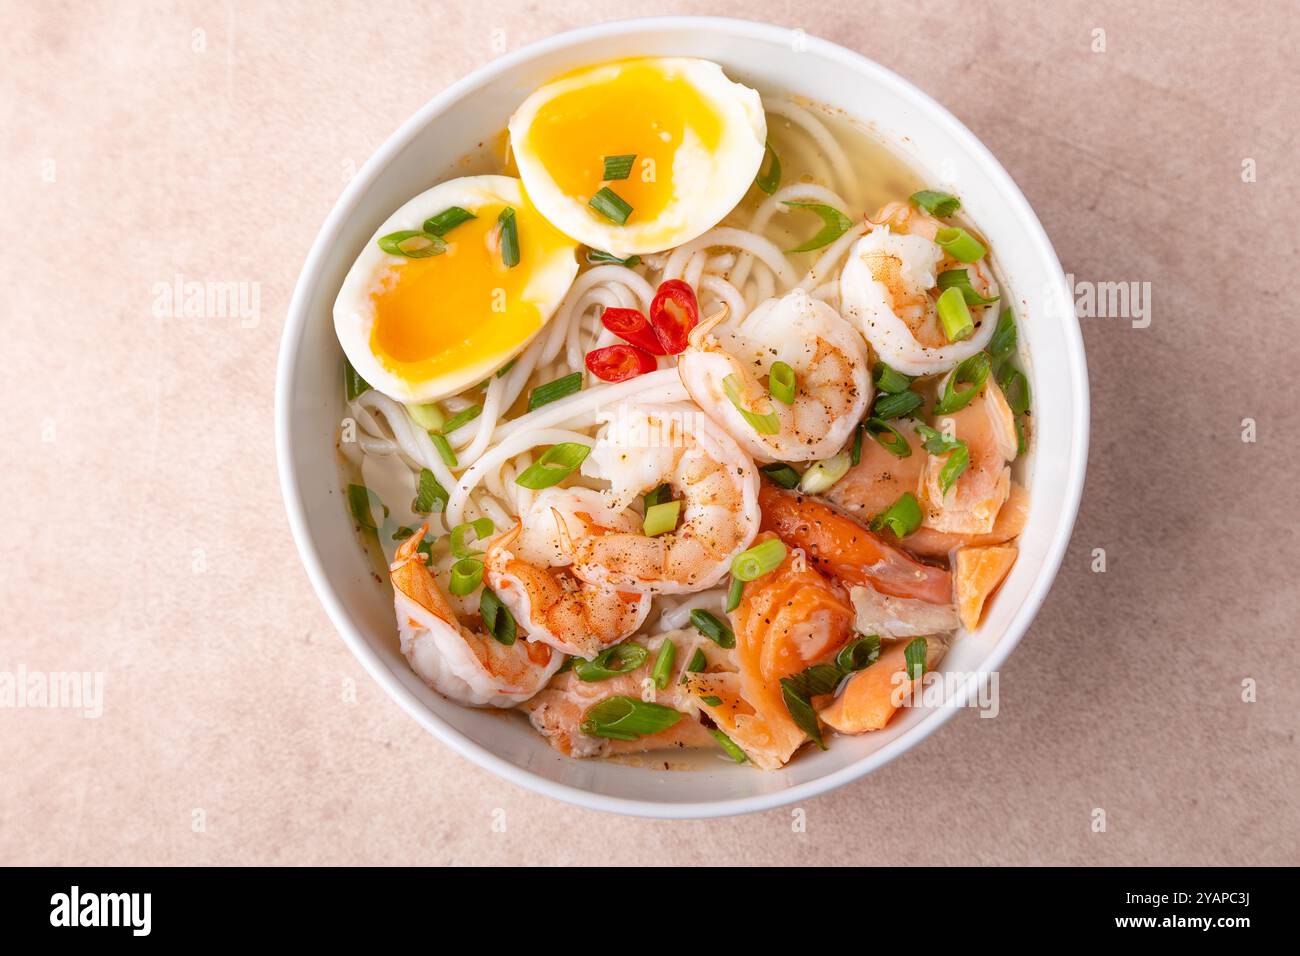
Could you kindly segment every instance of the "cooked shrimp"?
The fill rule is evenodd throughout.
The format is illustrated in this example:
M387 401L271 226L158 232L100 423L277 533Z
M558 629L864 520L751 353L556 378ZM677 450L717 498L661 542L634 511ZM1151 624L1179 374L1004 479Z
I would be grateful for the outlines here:
M795 552L789 552L779 568L745 584L740 602L733 616L739 674L705 674L689 676L687 685L700 702L700 706L758 767L777 770L807 738L790 717L779 680L832 657L853 635L854 612L840 587L803 561ZM776 537L766 532L760 539Z
M984 298L996 298L999 292L986 258L972 264L952 260L934 240L941 223L928 214L905 203L890 203L881 209L870 232L856 242L840 275L840 301L845 318L858 325L878 356L894 369L909 375L926 375L946 371L986 346L996 327L996 305L970 306L975 329L971 337L953 344L948 341L937 314L937 274L948 269L966 269L973 289Z
M809 496L781 490L765 481L760 494L763 529L774 531L789 545L803 549L816 567L845 586L862 585L892 596L919 600L934 604L950 604L952 599L951 576L946 570L919 562L851 518L819 500Z
M488 583L517 620L524 622L530 640L541 641L566 654L589 658L637 631L651 610L652 595L621 592L582 581L568 569L575 540L612 531L632 532L638 523L632 512L611 510L599 492L579 487L568 489L551 488L541 492L519 524L491 544L484 560Z
M716 743L696 717L694 702L681 678L698 649L704 655L707 668L734 670L734 653L720 648L695 629L665 632L644 642L650 653L645 663L631 672L597 682L584 682L572 671L559 675L543 690L520 707L527 713L533 726L558 751L570 757L598 757L673 748L716 747ZM587 711L602 700L620 694L672 707L685 713L683 718L667 730L631 741L625 741L589 736L581 732L581 724ZM674 665L665 688L659 691L648 679L664 640L672 640L676 648Z
M390 569L401 649L413 670L433 689L454 700L472 706L510 707L538 693L561 665L565 657L546 645L518 639L509 646L460 624L449 603L417 549L427 528L423 525L399 546Z
M713 586L727 573L733 557L748 547L759 527L758 476L752 461L721 428L691 406L621 406L610 417L582 468L583 474L611 482L607 495L611 508L625 508L644 494L666 483L681 500L681 518L675 530L651 537L637 531L613 531L585 536L574 542L573 571L581 580L619 590L666 594L694 592Z
M979 395L961 410L939 418L935 424L936 428L966 444L969 455L969 465L945 495L940 484L940 474L951 452L929 456L922 476L920 500L924 514L923 525L938 531L965 534L986 534L993 530L999 512L1010 493L1010 462L1016 457L1018 445L1014 415L998 385L990 375Z
M738 327L710 329L707 321L692 331L689 348L679 357L678 370L684 386L698 405L748 452L761 461L810 461L829 457L841 449L865 413L872 396L868 354L862 338L833 308L798 289L782 298L769 299L758 305ZM792 405L769 397L767 378L771 366L778 361L788 364L795 372L796 386ZM769 408L780 424L773 434L759 433L735 405L723 383L731 376L739 399L752 411Z

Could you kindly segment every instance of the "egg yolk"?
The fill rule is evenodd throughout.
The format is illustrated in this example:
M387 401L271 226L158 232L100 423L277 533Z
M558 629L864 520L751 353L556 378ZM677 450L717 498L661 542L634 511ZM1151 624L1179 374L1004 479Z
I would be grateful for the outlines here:
M673 198L673 160L689 129L706 152L715 150L722 136L723 120L711 102L684 77L651 60L630 60L618 65L618 73L611 79L581 85L553 97L541 107L529 127L524 148L534 152L563 192L585 203L605 184L633 208L627 222L649 221L665 209ZM636 155L628 178L614 181L603 180L605 156ZM573 75L579 77L591 71L585 70Z
M471 210L478 217L458 225L444 236L447 245L443 254L421 259L405 259L385 268L370 296L374 311L370 348L389 370L408 382L420 382L465 369L491 365L513 352L545 323L537 304L526 296L530 277L539 264L558 254L572 255L573 244L530 207L515 208L520 260L514 268L505 266L500 252L498 217L506 206L500 203Z

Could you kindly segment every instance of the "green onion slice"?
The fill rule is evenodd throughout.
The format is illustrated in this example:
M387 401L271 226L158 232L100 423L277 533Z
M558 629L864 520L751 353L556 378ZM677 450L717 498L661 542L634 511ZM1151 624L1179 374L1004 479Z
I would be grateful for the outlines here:
M914 380L914 376L909 376L897 371L882 361L878 361L873 371L873 382L881 391L892 394L906 392Z
M780 418L773 412L762 414L754 412L746 407L742 398L742 389L740 381L735 374L729 374L723 380L724 392L745 421L760 434L778 434L780 430Z
M443 434L448 435L452 434L457 430L475 419L482 413L483 407L480 403L461 410L447 420L442 429Z
M350 403L372 387L359 375L345 355L344 381L346 398Z
M960 227L944 227L937 230L935 238L935 242L943 248L947 254L958 261L969 263L978 261L983 258L987 251L984 245Z
M440 513L444 510L449 499L449 494L440 484L430 469L422 468L419 474L416 496L411 507L412 512L416 514L425 515L432 513Z
M644 664L649 655L648 649L642 645L629 642L608 647L591 660L575 660L573 671L579 679L585 682L598 682L629 673Z
M528 411L532 411L547 404L575 393L581 390L583 382L583 372L574 372L560 378L538 386L531 391L528 403Z
M707 666L707 658L702 649L697 647L693 653L685 668L679 683L686 683L688 673L694 673L703 672Z
M863 669L876 661L881 653L881 639L875 634L857 637L844 647L836 656L836 665L843 673L852 673Z
M610 253L590 248L585 256L589 264L617 264L631 268L641 263L641 257L637 255L632 255L624 259L619 258Z
M924 190L914 193L908 201L914 206L921 208L939 218L945 218L954 214L961 206L960 199L946 192L931 190Z
M603 181L616 181L625 180L629 177L637 154L621 154L612 156L605 156L603 162Z
M458 460L449 442L444 435L437 432L431 432L429 437L442 460L449 468L454 469L458 467Z
M444 253L447 244L439 237L420 230L403 230L381 237L377 243L383 251L391 255L412 259L428 258Z
M531 465L515 479L518 485L533 490L539 490L557 485L578 468L590 452L590 445L574 442L566 442L555 445L548 449Z
M896 428L887 421L879 418L872 417L865 422L863 427L868 434L889 453L899 458L905 458L911 456L911 447L906 437Z
M852 221L845 214L834 208L825 204L812 202L785 201L783 205L793 208L807 209L817 215L823 224L821 229L808 241L787 251L793 253L812 251L828 245L840 237L852 227Z
M628 741L662 732L673 727L684 715L670 707L642 701L625 695L616 695L601 701L587 710L580 725L581 730L585 735Z
M466 539L467 534L473 533L475 541L484 541L495 532L495 526L491 519L482 517L473 521L460 524L454 527L450 533L450 549L453 556L458 559L476 555L481 552L469 548Z
M733 611L738 607L743 595L744 581L739 578L733 577L729 586L726 608L727 614Z
M1005 395L1007 402L1014 414L1019 415L1023 414L1028 410L1030 403L1030 397L1029 384L1024 374L1013 366L1008 364L1004 366L998 377L998 383Z
M699 698L701 702L709 706L714 707L720 706L722 703L722 697L715 695L704 695Z
M982 390L989 375L991 367L990 359L987 353L979 352L962 361L946 376L940 397L934 407L934 413L940 415L950 414L967 406ZM959 388L964 383L967 387Z
M709 732L729 756L738 764L746 762L748 758L744 751L722 731L716 727L709 728Z
M517 637L517 626L512 614L489 587L484 587L480 598L479 611L485 626L494 639L506 646L514 645Z
M969 449L965 443L961 442L949 455L939 474L939 482L942 493L946 495L969 465Z
M983 306L998 301L999 297L985 298L975 291L971 284L969 271L965 268L942 271L937 278L937 284L940 289L945 290L952 288L959 289L968 306Z
M904 650L907 674L914 680L921 678L925 674L927 657L927 640L923 637L918 637L908 643Z
M644 534L651 537L670 532L676 528L681 508L681 500L674 500L653 505L646 510L643 521Z
M609 188L603 187L589 200L588 205L598 213L615 224L625 225L634 208Z
M800 482L800 490L806 494L815 495L825 493L848 472L851 466L851 456L849 452L841 451L830 458L816 462L805 471Z
M483 581L484 565L482 561L474 557L467 557L461 559L452 565L450 573L449 590L453 595L463 597L473 592Z
M915 532L921 525L923 517L921 509L915 496L910 492L904 492L889 508L873 517L868 525L871 531L878 532L888 528L900 540Z
M377 531L389 513L377 494L363 485L350 483L347 487L347 495L351 512L356 521L365 528Z
M1018 338L1016 325L1010 308L1006 308L1000 315L997 326L989 342L988 350L995 362L1002 363L1016 351Z
M789 464L782 462L774 462L769 464L761 466L759 470L767 477L782 488L791 489L797 486L800 480L800 473Z
M511 207L505 207L498 216L500 252L503 264L507 267L511 268L518 265L520 260L520 252L516 211Z
M877 397L872 409L872 416L877 419L886 420L899 418L910 414L923 404L923 398L918 394L910 390L900 392L883 394Z
M917 421L913 424L923 441L924 449L934 455L939 455L953 450L963 443L959 440L948 437L941 432L923 422Z
M676 657L676 646L673 641L665 639L661 645L650 675L656 687L661 690L666 688L671 677L672 670Z
M425 220L423 227L424 231L435 236L441 237L460 224L477 218L476 215L459 206L453 206Z
M772 195L779 188L782 172L780 160L769 140L765 144L764 163L768 164L766 173L761 167L755 178L755 182L759 189L768 195Z
M663 483L643 496L643 506L646 511L655 506L672 500L672 490L669 484Z
M701 609L693 609L690 614L690 619L693 625L706 637L722 648L731 648L735 646L735 636L730 627L708 611Z
M974 333L974 324L971 314L961 291L955 288L949 288L940 294L937 303L937 312L946 337L949 342L957 342L968 338Z
M781 678L782 696L792 719L820 749L827 749L823 739L819 720L811 704L811 697L834 693L845 675L836 665L818 664L789 677Z
M772 397L787 405L793 405L796 396L797 382L796 373L790 365L782 361L776 361L769 370L769 391Z
M445 424L446 418L440 407L435 402L426 404L407 405L406 410L410 418L418 425L427 431L441 431Z
M866 423L861 423L854 429L850 452L850 464L853 468L860 464L864 429Z
M742 581L751 581L778 568L788 555L786 545L778 538L771 538L739 554L733 559L731 569L733 576Z

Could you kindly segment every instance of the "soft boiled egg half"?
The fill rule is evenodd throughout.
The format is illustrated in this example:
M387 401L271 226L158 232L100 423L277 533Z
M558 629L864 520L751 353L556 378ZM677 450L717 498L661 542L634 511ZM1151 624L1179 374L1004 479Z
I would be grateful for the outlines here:
M664 250L691 240L716 225L742 199L757 174L765 154L766 120L758 92L730 80L717 64L692 58L636 58L575 70L542 87L526 99L510 120L509 131L514 158L528 193L539 211L564 233L593 248L621 257Z
M370 385L405 403L433 401L477 384L519 352L552 316L577 274L576 245L539 214L517 179L501 175L459 178L437 185L407 202L382 224L353 264L334 304L335 333L353 367Z

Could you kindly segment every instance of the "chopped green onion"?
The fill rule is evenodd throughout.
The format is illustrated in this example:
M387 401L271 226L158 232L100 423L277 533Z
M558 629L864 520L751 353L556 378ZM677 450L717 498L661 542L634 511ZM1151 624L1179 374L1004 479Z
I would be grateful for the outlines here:
M673 500L653 505L645 512L643 523L643 529L646 536L655 536L675 530L681 509L681 500Z
M655 506L672 500L672 490L669 484L663 483L643 496L643 506L646 511Z
M533 490L539 490L557 485L579 467L590 451L590 445L574 442L565 442L553 446L547 450L515 480L518 485Z
M473 592L482 583L484 570L484 563L477 558L467 557L461 559L452 565L450 573L449 590L452 595L463 597Z
M738 607L743 595L744 581L739 578L733 577L729 586L726 606L725 610L729 613L733 611Z
M436 432L431 432L429 437L438 453L448 468L454 469L458 467L458 461L454 451L449 442L443 434Z
M344 377L346 398L350 403L372 387L359 375L345 355L345 362Z
M605 156L603 162L603 181L615 181L626 180L630 174L637 154L621 154L612 156Z
M1018 339L1016 325L1010 308L1006 308L1000 315L997 326L989 342L988 351L996 363L1002 363L1016 351Z
M944 415L953 413L967 406L983 388L990 372L990 360L987 353L978 352L958 364L945 378L941 394L933 409L935 415ZM968 387L958 388L964 382Z
M449 499L449 494L440 484L431 470L423 467L419 474L417 486L417 493L410 510L416 514L424 515L432 513L440 513L444 510Z
M377 531L382 524L389 512L375 492L360 484L348 484L347 489L347 495L351 511L356 521L365 528Z
M670 679L673 666L676 656L676 646L673 641L665 639L661 645L650 675L656 687L661 690L666 688Z
M905 458L910 456L911 450L910 444L904 435L896 428L883 419L872 417L865 422L863 427L885 450L899 458Z
M641 257L637 255L631 255L623 260L607 252L593 249L589 249L586 255L587 263L596 264L606 263L622 265L629 268L636 266L641 262Z
M810 701L813 697L834 693L845 674L835 665L818 664L794 675L780 679L783 699L793 720L819 748L825 750L826 745L822 737L820 723Z
M512 614L490 588L484 587L480 597L479 610L485 626L494 639L506 646L514 645L517 637L517 626Z
M792 405L795 399L797 386L797 379L796 374L790 365L782 361L776 361L769 370L769 391L772 397L788 405Z
M922 439L925 450L935 455L943 454L960 446L962 442L954 438L949 438L941 432L923 422L915 421L915 428Z
M517 362L517 359L512 359L495 372L495 377L499 379L507 375ZM485 387L490 383L484 382L481 388Z
M927 640L923 637L918 637L908 643L904 650L907 674L914 680L921 678L925 674L927 657Z
M693 609L690 614L690 619L693 625L706 637L722 648L731 648L735 646L735 636L730 627L708 611L701 609Z
M709 728L709 732L729 756L738 764L746 762L748 758L744 751L722 731L716 727Z
M401 526L393 533L392 538L393 541L400 541L409 538L415 534L415 529L408 526Z
M630 741L664 731L672 727L682 718L683 714L669 707L644 701L624 695L617 695L605 699L594 705L585 712L579 728L585 735L626 741Z
M889 393L877 396L872 411L872 416L877 419L886 420L903 417L913 412L923 404L923 399L918 393L909 390L896 393Z
M572 669L577 677L584 682L598 682L629 673L644 664L649 655L648 649L642 645L629 642L615 645L604 650L591 660L576 660Z
M769 140L765 144L764 162L769 166L764 173L761 166L755 178L755 183L762 191L768 195L775 193L780 183L782 171L779 158Z
M878 361L873 371L873 383L882 391L890 394L903 392L909 389L914 377L899 372L882 361Z
M939 474L939 482L942 493L946 494L969 466L969 449L965 443L961 442L949 455Z
M410 418L426 431L441 431L445 424L445 416L439 406L435 403L411 405L406 406L406 410Z
M845 673L852 673L863 669L873 663L878 659L881 649L880 637L875 634L857 637L844 647L836 656L836 666Z
M632 212L634 208L609 188L604 186L589 200L588 205L598 213L615 224L624 225Z
M380 238L377 243L383 251L391 255L412 259L426 258L438 255L445 251L447 245L440 237L418 230L404 230L389 234Z
M477 218L476 215L459 206L452 206L447 209L425 220L423 228L426 233L441 237L460 224Z
M482 413L483 408L482 404L476 404L460 411L447 420L442 429L443 434L448 435L452 434L457 430L475 419Z
M786 545L778 538L771 538L739 554L733 559L731 569L733 576L742 581L751 581L778 568L788 555Z
M806 209L819 217L824 225L809 241L787 251L791 253L807 252L818 249L830 244L840 237L852 227L853 223L845 214L825 203L787 201L782 204L792 208Z
M1005 394L1006 401L1014 414L1019 415L1023 414L1028 410L1030 403L1030 394L1028 381L1024 374L1009 364L1002 369L998 376L998 384Z
M850 464L853 468L860 464L864 429L866 423L860 423L854 430L850 453Z
M774 462L760 467L760 471L772 481L783 488L790 489L798 485L800 478L800 473L789 464L782 462Z
M538 386L531 391L528 403L528 411L532 411L547 404L575 393L581 390L583 381L583 372L574 372L560 378Z
M975 291L971 284L969 272L966 268L942 271L937 278L937 284L940 289L946 290L950 288L955 288L959 290L967 304L971 306L983 306L998 301L999 297L986 298Z
M516 214L515 210L511 207L505 207L498 216L500 254L504 265L509 268L517 266L520 260L520 252Z
M970 337L974 330L973 319L961 291L955 288L949 288L940 295L937 302L937 312L946 337L949 342L957 342Z
M945 218L955 213L961 206L960 199L946 192L931 190L923 190L915 193L910 197L909 201L912 205L923 209L936 217Z
M724 391L734 406L748 424L761 434L778 434L780 430L780 419L773 411L765 414L756 413L748 409L743 402L740 381L734 374L729 374L723 379Z
M571 656L566 656L565 660L558 670L557 669L556 674L561 674L566 673L572 670L573 665L575 658Z
M912 534L920 527L923 517L918 501L911 492L904 492L889 508L873 517L868 525L871 531L878 532L888 528L900 540Z
M847 452L841 451L830 458L816 462L805 471L800 482L800 491L812 495L825 493L848 472L851 466L851 455Z
M712 707L716 707L722 705L722 697L715 695L704 695L700 697L700 701L705 704Z
M688 673L694 673L703 672L707 666L707 658L702 649L697 647L694 651L690 659L685 668L679 683L683 684L686 683Z
M450 549L453 556L458 559L476 555L482 552L470 549L465 539L467 534L472 531L475 541L484 541L495 532L495 526L492 520L484 516L471 522L462 523L454 527L450 533Z
M963 229L959 227L946 227L936 230L935 242L950 256L958 261L968 263L976 262L983 258L987 251L985 246Z
M1017 440L1017 455L1023 455L1026 445L1023 424L1023 418L1017 417L1015 420L1015 429Z

